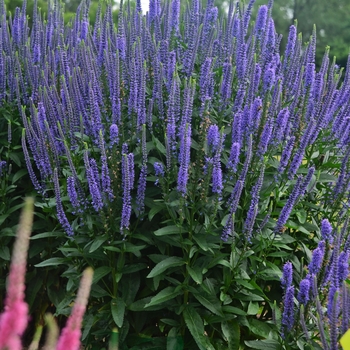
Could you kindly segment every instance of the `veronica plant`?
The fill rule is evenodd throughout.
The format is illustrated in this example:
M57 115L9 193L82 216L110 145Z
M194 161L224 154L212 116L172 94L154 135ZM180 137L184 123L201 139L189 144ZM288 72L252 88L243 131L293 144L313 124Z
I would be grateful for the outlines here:
M120 343L125 349L138 348L144 343L162 348L234 349L243 346L255 347L267 343L276 348L297 341L284 336L292 328L293 285L288 285L283 298L290 309L280 317L274 301L282 301L279 282L283 265L292 254L293 264L300 267L305 258L318 243L319 223L324 218L341 226L349 212L349 118L350 68L345 73L330 59L327 47L320 69L315 67L316 29L306 46L295 25L291 26L285 53L280 55L280 36L276 33L271 15L272 1L258 9L255 23L250 20L254 0L247 5L231 3L227 14L220 18L212 0L204 8L199 0L192 1L181 14L179 1L151 1L148 13L143 16L140 3L121 3L117 23L113 23L111 3L99 7L94 26L88 23L89 0L82 2L74 19L65 26L60 3L51 2L46 21L34 5L33 24L29 31L25 4L10 18L0 0L1 29L0 94L4 101L15 101L23 121L23 150L34 187L43 197L43 208L48 211L56 207L58 220L67 237L55 256L38 264L37 268L54 269L60 263L71 267L64 275L74 287L75 269L90 265L95 267L91 306L88 311L83 336L87 344L101 344L115 325L119 328ZM284 332L271 320L281 317ZM307 301L305 281L299 299ZM346 232L338 238L339 248L347 238Z

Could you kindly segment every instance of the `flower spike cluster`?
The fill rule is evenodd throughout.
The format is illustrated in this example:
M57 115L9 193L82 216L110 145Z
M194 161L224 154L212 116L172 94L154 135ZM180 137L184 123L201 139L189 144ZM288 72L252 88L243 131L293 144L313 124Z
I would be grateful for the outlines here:
M100 222L106 220L105 230L114 230L125 239L141 221L154 216L148 215L154 203L160 201L167 203L172 220L188 225L192 219L222 239L224 248L236 238L241 242L253 243L257 232L264 230L275 236L289 227L301 202L313 197L322 162L314 151L316 142L333 145L333 152L341 164L339 169L328 171L332 181L327 191L327 201L317 200L328 216L330 205L346 214L350 204L350 119L350 72L343 72L329 60L327 48L320 67L315 64L316 30L305 47L295 25L290 27L286 48L282 53L280 49L281 37L277 34L272 16L272 1L258 8L254 24L250 26L254 0L245 6L231 4L228 13L221 18L212 0L205 6L198 0L190 2L183 13L179 0L169 1L151 0L148 14L142 15L140 0L134 8L121 3L117 23L113 22L112 5L99 6L94 24L89 23L89 1L83 1L69 27L65 25L61 6L50 5L45 19L35 3L29 24L25 6L16 9L12 18L7 16L5 6L0 6L0 105L11 103L18 107L23 126L22 148L30 177L36 191L43 195L55 194L58 219L64 231L71 236L80 230L76 222L86 223L92 215ZM344 249L334 254L329 269L322 269L327 254L322 245L315 249L308 268L310 276L303 281L297 298L306 308L314 291L312 280L314 275L324 274L321 285L332 281L334 292L327 305L335 315L333 304L338 305L342 300L334 301L346 273L348 242ZM321 224L321 237L329 243L335 240L335 231L325 218ZM291 309L287 309L284 321L286 330L290 328L292 317ZM290 286L285 288L285 299L290 308L293 292ZM333 270L338 274L337 280L331 280ZM270 210L260 210L261 203ZM190 210L199 210L191 216Z

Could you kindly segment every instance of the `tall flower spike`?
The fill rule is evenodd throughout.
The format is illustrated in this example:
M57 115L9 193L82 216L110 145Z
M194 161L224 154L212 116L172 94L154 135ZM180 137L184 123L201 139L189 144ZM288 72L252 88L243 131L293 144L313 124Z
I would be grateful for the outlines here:
M342 321L341 332L343 335L347 331L349 327L350 315L349 304L350 306L350 293L348 283L344 281L342 285Z
M306 176L305 176L302 184L301 187L300 195L303 196L307 191L307 189L311 181L313 175L315 171L315 169L314 167L310 167Z
M137 208L139 212L139 216L143 214L144 213L145 203L144 205L146 187L147 169L147 165L144 164L141 168L138 185L137 188L137 196L136 200Z
M273 126L272 121L268 120L267 120L262 133L258 147L257 154L260 157L262 157L266 152L270 143L271 138L272 134Z
M282 175L288 164L290 157L292 153L296 137L293 135L288 141L286 145L283 149L280 160L280 163L277 172L280 175Z
M57 168L55 168L54 171L53 179L54 183L54 189L55 193L56 201L57 216L58 220L67 234L69 236L73 236L73 230L68 220L64 211L61 199L60 188L58 174Z
M125 234L128 229L129 231L131 212L132 209L131 204L131 192L133 181L133 174L134 170L133 157L129 156L132 154L128 154L128 148L127 144L123 144L122 149L122 175L123 197L123 202L120 227L121 234Z
M308 144L313 132L315 128L314 123L313 121L310 121L301 138L299 146L291 162L289 170L288 177L290 179L292 179L297 172L302 161L305 150Z
M222 146L226 135L222 131L220 134L218 131L218 139L217 144L215 147L213 143L213 149L215 152L213 159L212 185L212 189L213 193L215 193L219 195L218 199L221 200L221 195L223 188L223 177L220 158L221 158ZM215 140L215 135L214 138Z
M209 125L207 136L207 142L209 151L214 153L218 149L220 142L220 136L219 129L217 125L211 125L210 127Z
M324 257L325 252L324 249L323 250L321 246L315 249L312 254L312 258L310 263L308 266L309 273L312 274L317 275L321 269Z
M297 30L295 26L293 24L291 27L290 25L288 39L285 51L284 57L283 68L286 69L291 65L291 59L292 53L293 53L297 38Z
M235 173L237 170L237 166L239 162L240 150L240 144L236 142L233 142L231 148L230 153L229 160L227 164L227 168L231 170Z
M173 0L171 6L171 27L175 32L177 34L179 29L179 25L180 9L180 0Z
M267 19L268 13L268 7L265 5L262 6L261 5L258 11L256 22L254 33L256 37L260 40L262 40L264 32L265 32Z
M95 211L99 212L103 207L102 197L98 183L99 179L95 177L98 176L98 174L96 174L96 169L94 172L94 167L96 163L94 159L89 160L88 153L87 149L86 151L85 149L84 156L84 163L89 187L89 191L92 197L92 204L95 210ZM93 161L92 164L93 166L91 166L91 161Z
M310 285L310 281L307 277L300 282L299 291L297 298L300 304L306 305L307 304L309 300Z
M119 141L119 130L117 125L116 124L112 124L110 127L110 147L112 147L114 145L118 145Z
M294 325L295 316L294 313L294 286L289 286L286 291L283 301L283 305L282 322L281 320L282 325L282 329L281 334L283 338L286 338L286 334L291 331Z
M80 348L81 328L84 313L87 305L91 287L92 284L93 272L92 268L89 267L84 271L81 279L79 288L75 302L73 307L72 312L67 321L66 325L62 331L58 341L56 349L59 350L65 350L69 349L73 350L77 350Z
M243 231L245 234L248 242L251 243L251 239L253 228L258 212L258 207L260 196L260 192L263 182L265 170L265 165L264 163L262 167L260 170L260 174L255 185L253 187L251 193L251 201L250 206L246 215L246 219L243 226Z
M24 289L25 291L25 278L27 255L29 244L29 239L31 232L33 220L33 198L27 198L22 212L13 250L6 292L5 305L5 310L0 316L0 348L5 349L18 350L22 349L21 338L27 326L28 320L28 306L25 300Z
M275 234L280 232L287 221L292 211L293 207L298 199L301 193L301 189L302 179L303 178L299 177L285 205L282 209L281 211L274 230Z
M79 210L80 206L80 205L77 192L76 190L75 181L73 176L69 176L67 180L67 192L71 203L74 209L73 215L74 213L81 211Z
M239 179L236 183L230 198L230 209L228 219L224 227L223 232L220 239L227 243L229 237L232 237L234 233L234 221L235 213L238 207L239 201L242 193L244 181L240 180Z
M283 268L283 272L281 280L281 284L285 291L286 289L292 285L293 271L293 267L291 262L288 262L284 264Z
M332 234L333 229L331 224L328 219L323 219L321 222L321 235L324 240L328 240L328 241L332 242L333 239Z
M187 191L187 184L189 176L190 155L191 143L191 124L186 124L185 128L184 133L181 138L179 159L180 165L178 176L178 180L177 189L179 193L183 196L185 196Z

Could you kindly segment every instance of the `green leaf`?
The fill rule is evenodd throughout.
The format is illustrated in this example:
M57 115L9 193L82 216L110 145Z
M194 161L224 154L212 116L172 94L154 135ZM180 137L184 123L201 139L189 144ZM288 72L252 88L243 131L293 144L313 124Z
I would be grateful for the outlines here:
M202 269L200 267L196 266L192 268L188 265L187 264L186 268L188 272L191 277L197 284L201 284L202 282L203 277L202 273Z
M321 173L320 176L317 181L320 182L335 182L339 179L335 176L327 173Z
M21 169L15 173L12 179L12 184L16 183L19 179L28 173L27 169Z
M201 350L215 350L208 338L205 334L203 322L200 316L193 307L189 306L184 309L183 314L186 325L197 344L200 349Z
M250 301L248 307L247 314L250 315L257 315L259 311L259 304L256 302Z
M41 267L54 266L65 264L69 265L69 261L65 258L61 258L55 257L56 258L51 258L44 261L33 266L37 267Z
M179 335L177 334L177 330L174 326L169 332L167 338L167 345L166 350L183 350L184 346L183 338Z
M128 274L136 272L147 268L147 264L143 263L137 263L135 264L131 264L123 267L122 273L124 274Z
M284 233L283 235L276 236L276 238L275 238L277 242L279 242L287 244L295 242L295 238L294 238L289 235ZM296 226L298 226L297 224Z
M172 299L176 297L181 294L181 290L176 290L176 287L170 286L168 287L167 287L161 291L151 299L151 301L145 305L145 308L160 304L167 301Z
M239 324L238 322L234 320L230 320L230 321L223 322L221 323L221 327L224 337L225 337L228 344L228 350L239 350L240 340L240 329Z
M128 306L128 310L133 311L151 311L164 310L164 304L159 304L151 306L147 306L147 309L145 309L147 303L148 304L151 300L153 298L149 297L148 297L141 299L134 302L129 305Z
M112 269L111 268L111 267L106 266L102 266L98 268L97 268L94 270L93 279L92 283L94 284L96 283L102 278L108 274L110 274Z
M9 155L10 159L19 167L21 166L21 162L19 157L18 154L11 152Z
M275 251L277 252L273 252L267 255L270 257L289 257L290 255L290 253L283 251Z
M128 242L126 242L125 249L123 251L125 252L136 253L145 248L146 247L148 246L146 245L135 245Z
M9 215L10 214L2 214L4 215L0 215L0 225L2 225L5 220L6 220Z
M162 143L155 137L153 137L153 142L154 142L157 149L164 155L166 155L166 149Z
M282 348L279 342L275 340L271 339L264 339L266 340L261 340L245 341L244 343L251 348L255 349L264 350L278 350L282 349Z
M151 208L148 214L148 217L149 221L152 221L153 218L156 214L164 209L162 206L156 206Z
M89 249L89 253L91 253L95 251L106 241L107 241L107 238L105 237L99 237L95 239L92 243Z
M305 210L303 209L299 210L296 213L296 215L300 223L303 224L305 223L307 214Z
M51 232L46 232L38 234L35 234L29 238L32 240L35 240L43 238L53 238L62 237L66 237L66 234L63 232L53 232L49 231Z
M213 295L207 295L194 293L195 298L205 307L213 313L219 316L224 316L221 308L221 304L219 300Z
M251 319L249 322L249 328L251 332L260 337L265 338L269 338L269 334L272 332L275 327L276 326L266 323L268 322L263 322L256 319Z
M169 268L174 267L180 266L186 263L180 258L178 257L169 257L162 261L157 264L151 271L148 275L147 278L152 278L160 274Z
M171 226L167 226L162 228L155 231L154 232L155 235L158 236L168 235L173 234L177 234L184 233L184 231L182 227L178 227L178 226L173 225Z
M121 249L117 247L111 246L104 246L103 249L116 252L120 253L121 251Z
M245 316L248 314L243 310L239 309L239 308L227 305L228 306L223 306L222 308L223 312L228 313L232 313L238 315Z
M208 248L208 244L204 235L194 235L193 238L201 249L204 251L206 251L210 248Z
M6 261L10 261L11 256L10 255L10 251L8 247L6 246L0 246L0 258Z
M111 300L111 310L113 319L116 325L117 325L120 329L123 325L125 310L125 305L124 301L120 298L115 298Z

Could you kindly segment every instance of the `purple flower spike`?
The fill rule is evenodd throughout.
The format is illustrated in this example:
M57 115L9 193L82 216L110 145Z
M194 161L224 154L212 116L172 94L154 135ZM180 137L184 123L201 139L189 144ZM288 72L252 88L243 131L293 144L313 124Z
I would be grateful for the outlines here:
M300 282L299 291L297 298L300 304L306 305L307 304L309 300L310 285L310 281L307 277Z
M183 197L185 196L187 191L187 185L189 174L190 155L191 141L191 127L188 123L181 140L180 149L180 153L179 157L180 167L178 174L178 182L177 189Z
M219 129L217 125L211 125L208 130L207 137L208 148L214 152L217 150L220 143L220 136Z
M288 262L284 264L283 269L283 274L281 280L281 284L284 289L285 290L291 286L292 285L293 271L293 267L291 262Z
M176 34L178 32L179 26L180 7L180 0L174 0L172 1L171 10L171 28L175 30Z
M121 234L125 234L125 230L129 230L130 225L131 209L132 211L131 202L131 190L133 185L134 177L134 166L132 153L127 154L128 150L127 144L123 144L122 149L122 175L123 197L123 202L121 220L120 228Z
M58 174L57 168L54 169L54 174L53 178L54 182L54 188L56 200L57 216L58 220L67 234L69 235L67 236L73 236L73 230L68 220L64 211L61 199L60 191L60 187L59 183Z
M328 219L323 219L321 222L321 235L324 240L333 241L332 233L333 229L331 224L330 223Z
M79 211L79 204L78 195L76 191L74 176L69 176L67 180L67 189L68 195L70 199L72 205L75 211Z
M319 247L317 247L313 252L311 261L308 267L310 274L313 274L317 275L320 270L321 269L324 257L324 250L323 250Z
M119 142L119 133L118 126L116 124L112 124L110 127L110 147L114 146L112 145L117 145Z
M343 281L344 281L347 279L349 272L349 251L345 252L344 251L340 253L338 261L338 265L339 281L339 285L341 285Z
M99 180L98 177L98 173L96 174L97 167L96 162L93 158L89 160L88 153L88 151L84 151L84 162L86 170L86 174L88 182L89 188L90 193L92 197L92 204L95 210L98 212L103 208L102 196L101 195L100 189L98 184Z
M144 205L146 187L147 169L147 165L143 165L141 169L139 180L137 188L137 199L136 197L137 208L139 212L139 216L143 214L145 209L145 203Z
M235 173L237 170L237 166L239 162L240 148L240 144L236 142L232 143L229 159L229 160L227 164L227 168L231 170Z
M264 5L259 8L256 21L255 32L256 37L260 40L262 39L262 35L264 32L266 28L267 17L268 13L268 7L265 5Z
M164 169L163 164L159 163L160 162L155 162L154 165L155 175L157 178L156 183L155 181L155 185L158 185L159 183L159 179L164 177Z
M264 92L270 91L274 85L276 77L275 76L275 69L274 69L271 64L266 70L264 74L263 81Z
M309 89L311 90L313 86L315 77L315 64L313 63L308 63L306 67L305 74L305 80L304 85L306 90Z
M287 333L291 331L293 327L295 318L294 311L294 286L289 286L286 292L284 298L283 303L282 326L282 337L285 338Z

